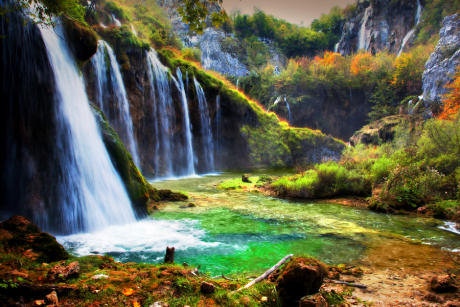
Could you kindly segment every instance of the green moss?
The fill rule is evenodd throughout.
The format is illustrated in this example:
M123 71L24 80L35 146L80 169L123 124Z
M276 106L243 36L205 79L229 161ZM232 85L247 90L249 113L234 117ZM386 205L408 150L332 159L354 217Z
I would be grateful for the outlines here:
M125 147L114 129L110 126L102 112L92 105L99 126L102 132L103 140L109 153L113 163L124 183L130 198L138 212L141 213L145 212L146 208L146 204L151 194L155 194L154 190L142 175L134 163L132 157Z
M63 23L67 38L70 45L72 51L76 57L80 61L87 61L91 56L95 54L97 50L97 44L98 38L96 33L90 28L85 24L70 18L63 18Z
M241 178L230 179L223 182L219 184L218 188L220 189L227 190L236 190L247 189L252 188L259 184L260 185L258 176L253 176L255 177L249 177L249 182L243 182Z

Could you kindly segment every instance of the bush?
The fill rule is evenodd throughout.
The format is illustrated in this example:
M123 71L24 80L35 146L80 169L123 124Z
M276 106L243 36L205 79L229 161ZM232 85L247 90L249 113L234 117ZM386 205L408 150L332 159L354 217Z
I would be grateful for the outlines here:
M200 62L201 60L201 50L197 48L183 48L182 51L183 56L185 59L197 62Z

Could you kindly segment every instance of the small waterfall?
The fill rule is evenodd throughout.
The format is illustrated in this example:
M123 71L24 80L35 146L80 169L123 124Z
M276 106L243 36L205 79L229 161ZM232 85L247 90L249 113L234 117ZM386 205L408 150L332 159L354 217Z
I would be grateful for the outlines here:
M339 46L339 42L337 42L334 47L334 52L337 53L338 51Z
M239 91L239 78L237 78L236 83L236 87Z
M291 123L292 121L292 115L289 102L287 100L285 96L284 101L285 101L288 114L288 123Z
M60 224L62 231L71 233L81 231L89 231L114 224L122 224L135 221L135 216L129 199L122 182L113 165L104 144L94 116L91 110L82 79L71 56L63 36L60 24L55 29L58 34L51 29L43 27L40 29L46 47L49 60L54 73L56 84L56 95L60 101L56 110L56 115L60 133L57 138L57 145L61 152L58 161L64 171L59 180L62 186L59 218L53 221L53 226Z
M365 10L361 25L359 32L358 49L358 50L362 50L363 49L367 51L368 47L368 43L366 40L366 25L370 16L370 11L371 13L372 7L370 6Z
M137 37L138 35L136 30L133 25L133 24L130 25L132 33Z
M122 140L127 146L133 158L135 164L140 168L140 161L138 153L137 144L134 137L133 122L131 117L127 95L123 80L121 74L119 66L112 48L105 42L105 41L99 40L97 52L93 57L91 61L95 71L97 80L97 102L104 113L108 117L110 122L115 128ZM110 104L111 100L114 103Z
M114 14L111 14L112 20L116 27L121 27L122 24L121 23L115 16Z
M154 166L157 173L160 177L169 177L174 176L173 165L172 167L173 153L171 142L175 113L171 90L169 80L169 69L164 66L159 60L155 50L151 49L147 54L148 70L148 75L150 84L153 116L155 123L155 141Z
M422 6L420 2L420 0L417 0L417 7L415 19L415 26L407 33L403 39L401 46L398 52L397 57L399 57L402 53L405 47L409 41L412 37L415 32L417 25L420 23L421 19L421 15L423 7Z
M208 104L203 89L195 77L193 79L198 100L199 111L200 115L201 134L202 140L202 149L204 160L205 167L205 171L208 172L214 171L215 167L214 158L214 146L210 115L209 114Z
M183 117L183 121L185 137L185 144L184 148L185 154L185 160L186 164L184 169L181 175L186 176L191 176L196 175L194 163L194 156L191 126L189 112L188 102L182 78L182 73L179 67L176 71L177 80L173 79L180 93L181 97Z

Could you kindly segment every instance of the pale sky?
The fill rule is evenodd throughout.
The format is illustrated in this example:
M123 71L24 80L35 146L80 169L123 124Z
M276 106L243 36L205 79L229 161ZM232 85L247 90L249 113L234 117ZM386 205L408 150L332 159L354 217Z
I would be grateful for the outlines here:
M322 13L328 13L331 8L335 6L345 7L347 5L355 2L355 0L223 0L223 5L229 15L235 9L247 14L252 14L254 10L254 6L273 16L284 19L292 23L301 24L308 26L316 18L320 17Z

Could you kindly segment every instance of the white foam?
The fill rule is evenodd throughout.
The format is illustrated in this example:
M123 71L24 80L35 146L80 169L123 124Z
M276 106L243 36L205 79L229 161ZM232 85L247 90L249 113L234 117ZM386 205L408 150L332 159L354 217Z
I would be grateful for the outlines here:
M456 223L454 222L445 222L443 226L439 226L439 228L444 230L447 231L454 233L458 235L460 235L460 231L458 228L457 230Z
M206 248L218 246L221 243L215 242L205 242L201 239L206 235L204 231L197 228L197 222L189 220L182 221L160 220L145 219L137 222L123 225L114 225L92 233L83 233L64 236L58 236L57 240L73 253L79 256L94 254L102 254L114 252L124 253L129 252L163 252L167 246L174 246L176 250L185 250L189 248Z

